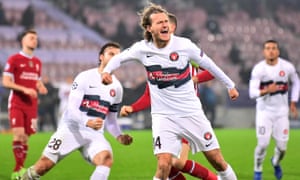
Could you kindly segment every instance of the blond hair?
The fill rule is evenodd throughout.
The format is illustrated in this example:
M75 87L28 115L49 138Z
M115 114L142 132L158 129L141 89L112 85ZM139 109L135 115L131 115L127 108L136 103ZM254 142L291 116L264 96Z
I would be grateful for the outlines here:
M167 15L168 15L168 11L159 5L153 3L149 3L149 5L145 7L144 8L138 15L140 16L140 26L142 27L143 31L143 35L145 40L150 41L152 41L153 40L152 35L151 33L147 31L147 26L150 26L152 24L150 16L153 14L164 13Z

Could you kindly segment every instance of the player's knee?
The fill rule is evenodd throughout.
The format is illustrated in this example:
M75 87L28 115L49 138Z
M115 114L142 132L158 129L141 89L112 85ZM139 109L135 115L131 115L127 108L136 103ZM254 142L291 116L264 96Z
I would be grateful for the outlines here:
M103 165L109 167L111 167L113 163L113 159L112 154L108 151L103 151L95 155L94 159L93 157L93 162L96 166Z
M269 141L259 141L257 145L257 149L261 152L264 152L267 148L269 144Z
M276 144L277 149L282 152L285 152L287 148L287 142L279 141L277 141Z
M158 168L163 171L167 171L171 169L172 163L172 159L171 155L165 154L163 155L159 155L158 158Z
M176 158L173 158L172 161L172 166L178 169L183 169L184 166L186 162L185 160Z

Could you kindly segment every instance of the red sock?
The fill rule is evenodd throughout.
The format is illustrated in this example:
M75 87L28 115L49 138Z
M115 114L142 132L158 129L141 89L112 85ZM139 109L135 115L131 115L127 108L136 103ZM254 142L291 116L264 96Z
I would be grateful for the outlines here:
M182 172L187 173L195 177L202 178L200 179L207 180L217 180L217 176L212 172L208 169L197 163L191 160L187 160L185 165L183 169L181 170Z
M23 166L24 158L23 151L23 147L21 142L19 141L13 141L13 151L15 159L16 166L15 164L14 172L19 171Z
M27 144L23 144L23 160L22 167L24 167L24 164L27 156L28 146Z
M177 169L173 167L172 167L169 174L169 178L173 180L186 180L186 179L181 172Z

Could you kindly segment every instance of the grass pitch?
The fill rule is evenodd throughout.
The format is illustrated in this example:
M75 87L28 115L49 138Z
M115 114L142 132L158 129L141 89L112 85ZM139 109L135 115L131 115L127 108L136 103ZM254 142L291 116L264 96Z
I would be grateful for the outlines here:
M111 174L109 179L116 180L151 180L156 168L156 160L152 152L152 138L150 129L143 131L128 131L134 138L134 143L130 146L125 146L118 144L108 133L106 136L110 141L112 145L114 153L114 164L111 170ZM240 180L249 180L253 179L253 155L256 142L255 133L254 129L217 129L215 131L219 141L223 155L235 170ZM57 164L50 172L45 175L42 179L47 180L63 180L67 179L80 180L88 180L94 168L82 159L80 153L76 151ZM287 154L281 164L284 171L283 180L300 180L300 174L298 162L300 162L299 146L300 131L296 129L292 129L290 135ZM13 155L11 149L12 134L0 134L0 179L3 180L9 179L14 165ZM33 164L40 156L43 149L50 137L52 133L39 133L30 137L30 143L28 157L25 163L27 167ZM263 176L264 180L272 180L276 178L273 175L273 170L270 163L270 159L273 153L274 145L273 139L270 144L264 164ZM201 153L194 155L190 155L189 159L193 159L213 170ZM186 175L188 180L193 180L193 177Z

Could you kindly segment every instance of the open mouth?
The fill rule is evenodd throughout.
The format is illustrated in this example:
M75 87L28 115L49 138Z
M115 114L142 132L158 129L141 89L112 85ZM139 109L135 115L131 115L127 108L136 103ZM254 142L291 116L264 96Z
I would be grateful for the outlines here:
M168 29L166 29L159 32L162 34L168 34Z

